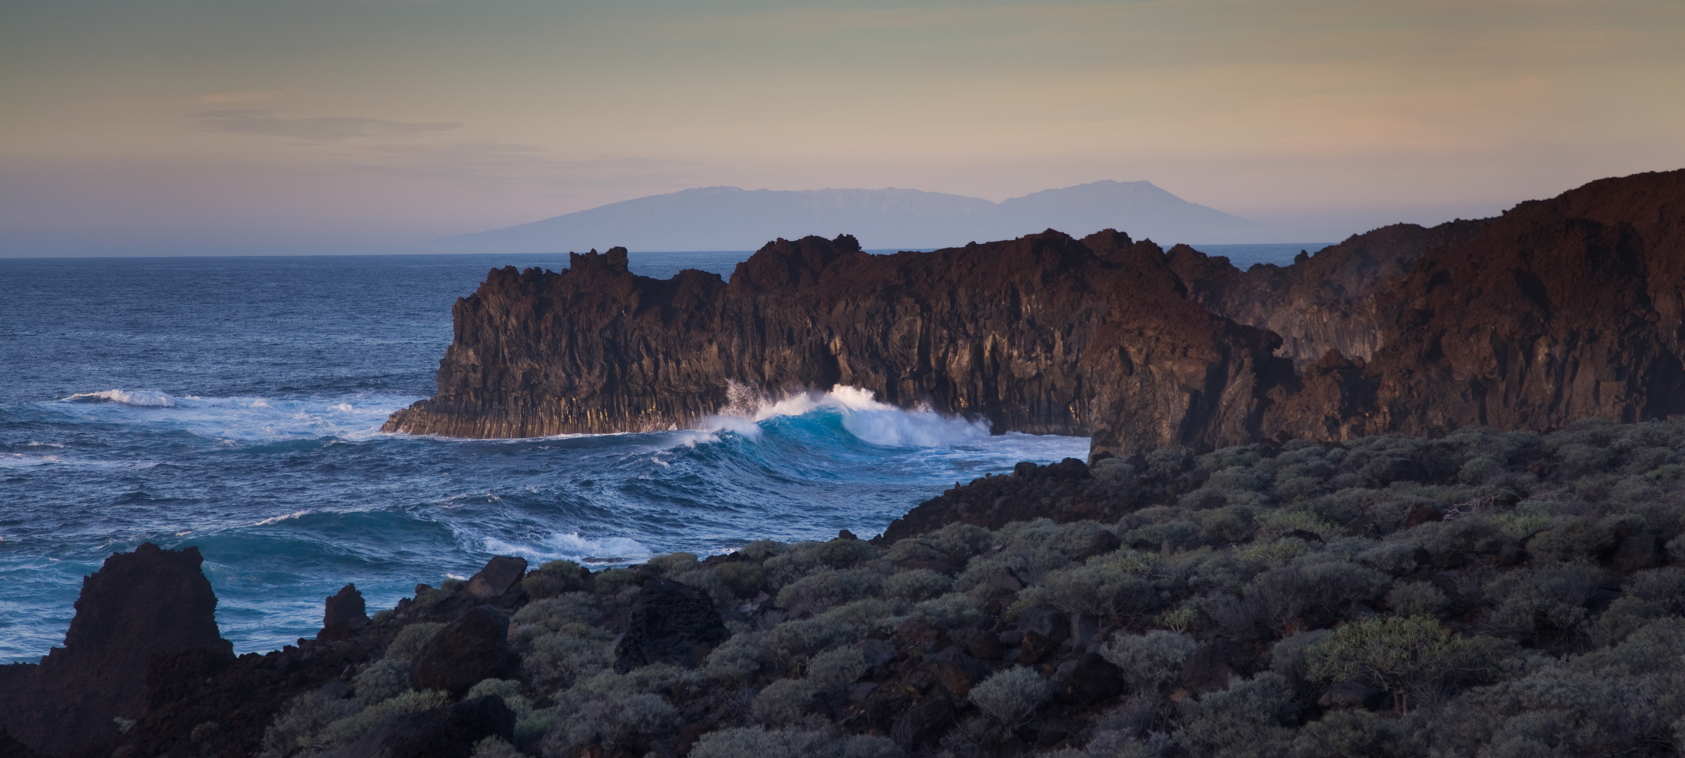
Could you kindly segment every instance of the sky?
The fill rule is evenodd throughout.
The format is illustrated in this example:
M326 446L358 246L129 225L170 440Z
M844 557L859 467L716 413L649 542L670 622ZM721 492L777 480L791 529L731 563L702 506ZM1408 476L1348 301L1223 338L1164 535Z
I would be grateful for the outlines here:
M703 186L784 189L900 187L999 199L1102 179L1151 181L1180 197L1265 223L1259 241L1331 241L1387 223L1490 216L1524 199L1548 197L1597 178L1685 166L1685 1L1164 0L1136 2L856 2L469 0L11 0L0 4L0 256L396 252L425 240L517 224L633 198Z

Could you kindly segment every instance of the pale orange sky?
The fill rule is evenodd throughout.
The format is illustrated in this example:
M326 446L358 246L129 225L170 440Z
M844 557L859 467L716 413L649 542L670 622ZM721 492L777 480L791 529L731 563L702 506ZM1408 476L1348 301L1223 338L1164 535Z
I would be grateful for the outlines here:
M1604 176L1685 167L1685 2L1423 2L1411 1L919 3L625 2L594 4L498 0L305 0L61 2L0 5L0 255L355 251L522 223L629 198L706 185L783 189L904 187L997 199L1102 179L1149 180L1183 198L1269 224L1264 241L1326 241L1392 221L1432 222L1488 214Z

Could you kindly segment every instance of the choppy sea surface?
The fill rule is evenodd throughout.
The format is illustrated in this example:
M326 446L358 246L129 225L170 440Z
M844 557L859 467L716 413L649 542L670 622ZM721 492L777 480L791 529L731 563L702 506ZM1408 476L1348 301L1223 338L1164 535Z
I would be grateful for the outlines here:
M431 393L438 362L451 338L450 306L498 266L564 268L567 256L449 256L0 259L0 635L0 662L34 661L63 639L82 580L110 554L149 541L168 547L198 545L218 598L218 623L239 652L271 650L319 630L323 598L354 581L374 609L389 607L420 583L469 576L494 554L616 565L671 551L721 553L753 539L826 539L845 528L869 537L914 505L959 481L1008 470L1020 460L1048 461L1086 454L1085 438L987 434L986 428L929 413L893 409L852 388L826 388L672 432L475 441L383 434L378 429L389 413ZM728 275L746 253L632 253L633 271L658 278L692 267ZM1219 246L1238 265L1287 261L1305 245Z

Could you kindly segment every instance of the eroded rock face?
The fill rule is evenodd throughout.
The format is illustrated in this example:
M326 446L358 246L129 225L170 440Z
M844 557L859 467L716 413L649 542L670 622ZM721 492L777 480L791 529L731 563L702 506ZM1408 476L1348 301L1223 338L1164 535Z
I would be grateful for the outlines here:
M627 631L616 644L614 669L618 674L653 663L666 663L683 667L694 667L714 647L730 635L708 594L700 589L666 579L657 579L642 586L634 603Z
M417 690L436 689L460 695L482 680L501 676L508 670L508 642L509 618L500 611L489 606L477 606L468 610L436 633L416 656L411 673L412 682Z
M147 665L156 654L198 649L219 660L233 659L231 644L221 638L214 616L217 599L200 569L203 558L194 546L170 552L148 542L131 553L117 553L108 558L100 570L86 578L63 648L55 648L38 664L18 664L0 668L0 722L12 738L34 750L51 755L74 753L115 739L118 734L115 718L137 719L144 714Z
M1109 230L1078 241L1056 232L923 254L866 255L852 238L777 240L740 265L729 281L694 270L660 281L630 274L624 249L574 256L567 272L498 270L454 309L456 337L440 367L438 394L392 416L386 430L475 438L679 428L705 415L786 392L849 385L870 390L885 402L986 419L995 429L1092 436L1094 456L1173 446L1221 446L1287 438L1338 440L1385 431L1427 436L1468 424L1544 430L1582 418L1641 420L1681 412L1685 394L1685 170L1595 182L1548 201L1523 203L1497 219L1379 228L1286 267L1256 266L1245 272L1182 245L1169 251Z

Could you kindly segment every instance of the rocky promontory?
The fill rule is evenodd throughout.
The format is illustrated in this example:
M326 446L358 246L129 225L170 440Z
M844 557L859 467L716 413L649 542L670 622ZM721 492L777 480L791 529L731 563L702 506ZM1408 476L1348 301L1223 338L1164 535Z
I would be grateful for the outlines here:
M437 395L391 416L386 430L472 438L679 428L746 401L843 384L869 389L885 402L987 420L994 429L1092 436L1094 453L1127 454L1160 447L1240 445L1264 439L1340 440L1383 431L1435 435L1472 423L1512 429L1551 429L1584 417L1626 421L1667 417L1685 400L1685 316L1678 293L1685 287L1685 170L1601 180L1549 200L1525 202L1495 219L1380 228L1282 267L1261 265L1244 272L1183 245L1170 250L1111 231L1076 240L1056 231L928 253L867 255L851 237L775 240L738 267L729 281L695 270L662 281L629 273L625 249L573 255L566 271L500 269L454 307L455 338L439 368Z

